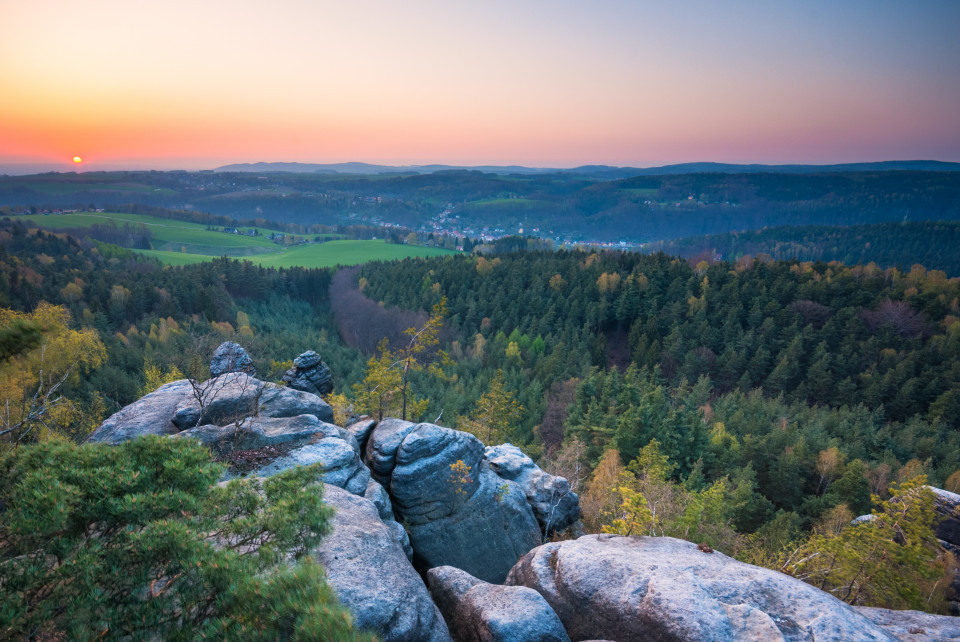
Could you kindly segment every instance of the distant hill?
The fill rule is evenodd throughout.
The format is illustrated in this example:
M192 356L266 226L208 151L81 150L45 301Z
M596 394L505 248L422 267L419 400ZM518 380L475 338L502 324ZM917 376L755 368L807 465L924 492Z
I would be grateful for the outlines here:
M726 260L735 260L745 255L766 254L776 260L827 261L837 260L849 265L873 262L882 267L897 267L908 269L914 264L920 264L929 269L943 270L949 277L960 276L960 221L919 221L915 222L892 222L844 227L821 226L775 227L760 230L698 236L669 241L662 241L645 245L644 252L663 252L688 258L701 256L705 258L719 256Z
M303 173L377 174L384 173L411 173L426 174L447 170L471 170L497 174L525 174L562 173L611 180L636 176L651 176L702 173L723 173L732 174L755 173L782 173L799 174L844 172L909 170L914 171L960 171L960 163L928 160L913 160L821 165L785 165L733 164L706 162L677 164L645 168L588 165L569 169L539 168L511 165L468 166L439 164L394 166L354 162L322 164L291 162L265 162L233 164L215 168L216 172Z

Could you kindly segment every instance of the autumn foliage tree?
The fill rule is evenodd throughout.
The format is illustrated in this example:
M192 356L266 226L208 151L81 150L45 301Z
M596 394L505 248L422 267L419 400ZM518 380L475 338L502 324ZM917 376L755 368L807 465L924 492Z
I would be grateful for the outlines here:
M71 434L83 420L78 404L63 395L63 387L70 379L99 366L106 357L106 350L96 331L91 329L70 329L70 313L63 307L41 302L33 312L27 313L0 309L0 335L3 353L0 359L0 440L13 444L40 439L53 433Z
M442 366L449 361L446 353L438 348L440 333L446 313L446 298L433 307L433 313L422 326L408 328L404 333L406 341L399 349L391 350L386 339L380 341L377 355L368 361L364 379L354 386L358 409L380 418L390 415L398 415L405 420L408 416L417 417L425 412L429 400L417 399L410 392L410 380L413 373L428 370L432 375L443 376Z
M781 560L781 570L834 595L849 604L901 609L937 610L936 599L942 599L945 572L952 561L939 545L934 530L936 519L933 493L926 485L926 478L921 475L890 487L891 498L882 502L878 496L872 497L876 507L868 518L851 523L846 518L833 525L827 523L797 545L787 550Z

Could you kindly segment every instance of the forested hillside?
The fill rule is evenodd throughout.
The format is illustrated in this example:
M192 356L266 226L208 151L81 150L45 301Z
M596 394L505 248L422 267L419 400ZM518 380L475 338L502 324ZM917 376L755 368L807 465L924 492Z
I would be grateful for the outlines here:
M168 172L117 172L82 174L49 174L27 177L0 177L0 203L6 206L40 208L137 205L196 210L236 219L294 223L307 226L375 222L477 237L483 232L517 233L520 228L543 237L578 240L646 242L786 225L857 225L908 220L954 220L960 218L960 171L860 171L801 174L767 173L704 173L626 177L606 181L586 171L503 175L472 170L445 170L429 174L399 173L364 175L326 174L279 174Z
M896 267L907 269L914 264L920 264L930 269L941 269L950 277L960 275L960 254L956 250L960 245L960 223L953 221L902 221L845 227L835 226L787 226L703 236L651 243L644 247L645 252L662 252L687 258L700 257L711 261L716 255L732 262L746 255L756 256L762 254L778 260L823 261L838 261L848 265L875 263L882 267Z
M572 448L588 469L603 469L602 455L612 447L624 463L635 459L653 438L675 467L673 475L698 487L729 478L728 490L740 488L733 522L740 532L751 532L779 518L778 527L809 525L840 504L855 512L869 509L869 492L884 494L890 481L924 471L934 483L943 484L960 468L960 281L918 266L909 271L820 263L746 261L694 266L666 255L560 252L503 255L492 260L468 257L363 266L358 275L366 295L386 305L425 310L446 295L450 324L460 335L450 349L456 360L454 383L424 382L434 403L428 413L466 413L469 403L499 369L527 411L526 419L506 437L551 457L568 458Z
M136 399L147 388L173 373L206 378L210 351L222 341L233 337L245 343L263 376L279 378L291 358L310 348L321 352L345 386L360 376L362 361L358 353L341 347L326 303L331 271L305 268L267 269L229 259L175 268L107 244L84 244L68 236L30 229L13 222L0 222L0 307L26 312L33 311L42 302L63 306L69 312L70 326L94 328L107 349L104 363L82 377L73 377L65 383L66 396L76 400L84 410L62 428L77 434L96 425L103 416Z

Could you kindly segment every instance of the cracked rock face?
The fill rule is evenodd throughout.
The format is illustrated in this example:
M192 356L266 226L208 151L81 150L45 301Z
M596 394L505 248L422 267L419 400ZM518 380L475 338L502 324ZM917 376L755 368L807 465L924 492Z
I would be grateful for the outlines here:
M580 508L578 495L570 489L569 483L565 478L548 474L538 466L516 446L508 443L497 446L486 446L484 456L493 471L502 478L516 482L523 491L543 532L547 533L562 531L575 523L580 517Z
M433 603L423 581L410 564L404 551L402 528L396 522L383 523L373 502L327 484L324 489L324 500L335 508L332 533L323 539L318 550L313 553L326 570L327 580L334 589L342 603L353 613L357 627L374 631L384 642L447 642L451 639L446 623Z
M648 639L690 641L763 640L806 641L810 640L881 641L898 639L849 606L825 592L781 573L741 563L718 552L702 553L695 544L667 537L625 537L609 535L590 535L574 540L546 544L531 551L511 569L506 584L531 588L543 596L558 615L571 639Z
M388 490L396 516L407 525L414 554L414 562L421 570L443 565L460 568L485 581L502 582L510 568L525 553L540 543L540 529L523 491L516 483L497 477L483 459L483 444L470 434L426 423L419 424L388 418L375 427L367 443L365 459L374 478Z

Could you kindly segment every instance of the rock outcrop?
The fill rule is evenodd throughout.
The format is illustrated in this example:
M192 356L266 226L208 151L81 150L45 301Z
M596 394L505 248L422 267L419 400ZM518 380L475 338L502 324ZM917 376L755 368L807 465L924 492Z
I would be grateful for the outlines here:
M539 592L558 615L571 639L578 640L604 638L614 640L648 639L685 641L732 640L823 640L866 641L893 640L897 638L844 603L814 587L780 573L742 563L717 552L703 553L693 543L666 537L625 537L610 535L591 535L575 540L546 544L525 555L510 572L506 584L513 586L525 586Z
M483 458L484 445L470 434L426 423L418 424L396 420L385 420L376 426L367 443L366 459L372 474L389 492L395 514L407 527L414 552L414 563L423 570L444 565L460 568L485 581L501 583L517 559L540 542L540 529L522 490L516 483L497 477Z
M232 372L242 372L254 376L255 372L253 361L244 348L235 342L222 342L214 352L209 368L212 377L217 377L224 374Z
M424 582L409 563L396 528L383 524L373 503L334 486L325 485L323 499L337 510L333 518L333 532L324 538L314 556L326 569L327 579L343 604L352 611L357 627L374 631L384 642L445 642L451 640L445 621L431 600Z
M526 587L493 585L482 581L461 570L446 566L431 569L428 573L429 590L437 606L445 619L456 642L570 642L559 618L539 593Z
M88 438L89 442L115 444L145 435L170 435L178 433L180 429L173 421L177 408L193 395L193 388L189 381L185 379L166 384L113 414L102 423Z
M323 362L319 354L312 350L303 353L293 360L294 366L283 375L282 380L286 382L290 388L318 395L326 395L333 391L332 376L328 366Z
M318 396L264 382L243 373L233 372L216 377L194 386L194 393L183 400L177 408L172 422L183 431L204 424L224 425L252 415L264 417L291 417L304 414L312 414L322 421L329 423L333 422L332 408Z
M880 608L862 607L854 607L856 611L867 618L873 623L904 642L908 642L960 640L960 618L955 617L936 615L912 610L892 610Z
M352 494L363 496L371 479L369 471L361 462L356 449L347 441L338 436L322 437L314 443L298 448L254 471L254 475L268 477L297 466L319 464L322 470L322 478L325 483L345 489Z
M572 491L567 479L546 473L516 446L510 443L486 447L484 456L491 468L499 477L516 482L523 491L544 534L564 530L579 520L580 516L579 496Z
M211 424L185 430L175 435L179 438L194 438L208 446L216 453L221 455L236 451L260 449L269 446L279 446L296 447L324 437L340 437L342 429L332 424L320 421L316 416L308 414L284 418L262 417L248 417L231 424L220 426Z

